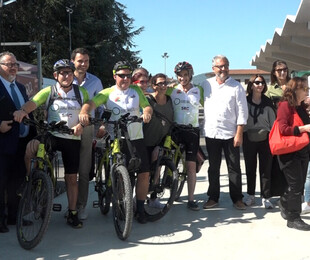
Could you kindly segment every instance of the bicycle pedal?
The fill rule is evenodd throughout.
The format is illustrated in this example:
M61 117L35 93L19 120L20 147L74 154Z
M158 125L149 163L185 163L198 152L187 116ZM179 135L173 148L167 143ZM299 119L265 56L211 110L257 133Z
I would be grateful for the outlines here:
M57 203L53 204L53 209L52 207L53 211L55 211L60 212L62 209L62 205Z
M99 206L99 201L93 201L93 208L98 208Z

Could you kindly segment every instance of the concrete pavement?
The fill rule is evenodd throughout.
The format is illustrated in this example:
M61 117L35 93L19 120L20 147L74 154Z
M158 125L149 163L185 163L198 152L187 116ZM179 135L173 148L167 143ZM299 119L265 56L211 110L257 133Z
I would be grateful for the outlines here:
M177 202L164 218L156 222L142 225L134 221L131 234L127 241L122 241L117 238L114 228L111 211L107 216L103 216L98 208L92 208L92 201L96 200L97 195L94 189L94 183L90 182L89 204L87 208L89 216L81 230L75 230L65 224L64 213L67 203L66 193L56 197L55 201L62 204L63 212L53 212L48 230L40 244L28 252L20 247L17 240L15 226L9 226L10 233L0 234L0 259L21 259L25 260L32 259L49 260L62 259L102 259L113 260L122 259L131 260L186 259L253 260L285 259L292 260L303 260L310 259L310 253L308 249L310 232L298 231L286 227L286 221L281 218L278 207L272 210L267 210L262 207L258 192L255 206L242 211L234 209L229 197L227 172L226 163L222 161L221 174L221 197L218 207L207 210L202 209L203 202L206 198L206 191L208 187L207 174L208 163L206 160L198 176L196 191L196 198L199 202L201 210L197 212L191 211L186 208L186 187L184 187L182 198L185 202ZM246 190L244 168L244 163L242 160L243 184L244 195ZM310 224L310 214L302 218Z

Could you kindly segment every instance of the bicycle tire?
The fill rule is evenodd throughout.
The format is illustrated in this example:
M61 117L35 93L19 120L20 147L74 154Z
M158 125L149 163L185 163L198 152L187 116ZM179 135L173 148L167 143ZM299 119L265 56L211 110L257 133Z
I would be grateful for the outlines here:
M183 190L185 182L187 178L186 165L183 164L186 163L184 160L183 161L179 155L178 158L176 160L176 165L175 163L178 172L178 176L177 178L178 180L177 185L177 189L175 197L175 201L179 201L180 199L181 194Z
M175 199L177 188L177 181L178 183L177 177L178 173L176 168L174 164L170 158L165 157L161 157L160 159L152 163L151 169L154 169L154 173L157 171L156 166L160 167L160 172L159 179L157 184L153 184L154 190L153 192L155 192L157 197L160 198L160 202L165 204L164 208L161 209L157 208L150 208L147 203L145 206L145 211L147 218L147 220L152 222L158 220L164 216L169 211L173 204Z
M27 184L23 192L23 195L20 201L18 209L17 217L17 221L16 228L18 240L22 248L29 250L35 247L39 244L48 228L48 224L50 220L53 203L53 187L52 182L50 178L44 171L37 169L33 171L31 179Z
M112 172L113 176L112 181L113 179L112 188L113 193L112 196L112 202L113 220L115 228L117 235L121 240L125 240L129 237L131 230L133 218L133 198L131 184L129 174L126 168L122 165L116 165Z

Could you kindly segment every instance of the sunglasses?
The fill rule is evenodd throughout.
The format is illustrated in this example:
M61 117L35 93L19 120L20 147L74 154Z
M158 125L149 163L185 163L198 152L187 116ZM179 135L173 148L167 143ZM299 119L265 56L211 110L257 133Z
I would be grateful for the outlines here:
M140 80L138 81L137 82L137 83L146 84L149 82L146 80Z
M63 76L65 76L69 75L69 76L73 75L73 71L59 71L58 73Z
M167 86L167 82L160 82L153 85L161 87L164 87L162 86Z
M262 81L254 81L253 83L256 85L261 85L259 84L263 85L266 83Z
M286 72L287 72L288 69L286 68L282 68L280 69L275 69L276 72L283 72L281 71Z
M130 78L133 76L130 74L114 74L116 75L123 79L126 78Z

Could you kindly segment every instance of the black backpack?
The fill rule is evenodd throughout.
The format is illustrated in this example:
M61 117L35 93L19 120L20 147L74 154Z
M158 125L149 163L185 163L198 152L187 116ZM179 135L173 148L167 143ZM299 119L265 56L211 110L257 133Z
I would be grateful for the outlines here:
M48 111L50 106L53 104L54 100L58 99L58 97L56 87L54 84L52 87L51 85L51 92L50 97L48 103L46 107L47 112ZM72 83L75 94L76 99L82 108L83 103L82 102L81 94L80 93L79 86L75 84L73 84Z

